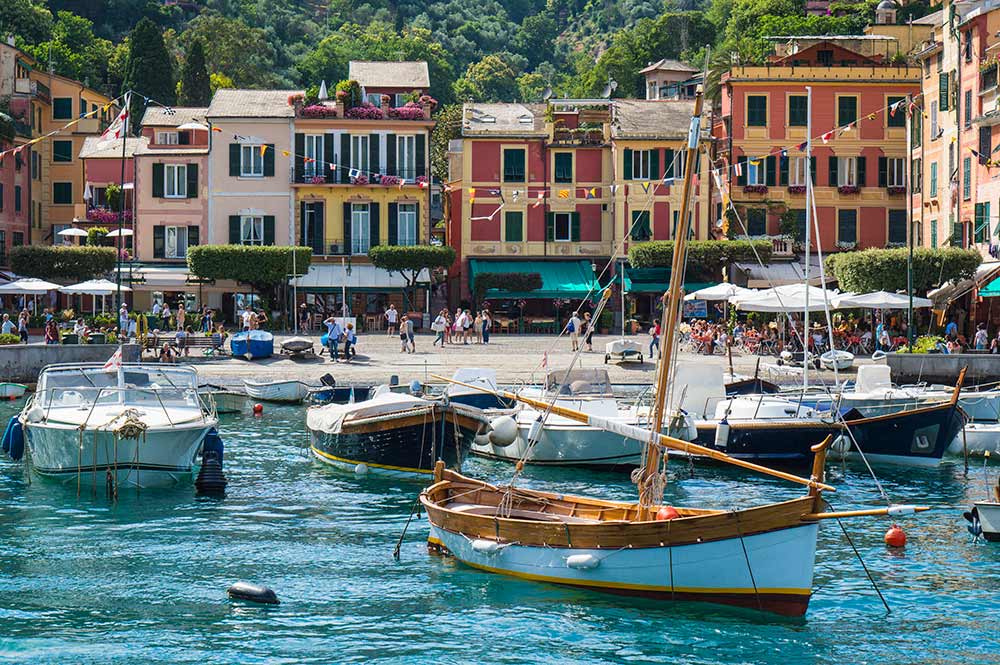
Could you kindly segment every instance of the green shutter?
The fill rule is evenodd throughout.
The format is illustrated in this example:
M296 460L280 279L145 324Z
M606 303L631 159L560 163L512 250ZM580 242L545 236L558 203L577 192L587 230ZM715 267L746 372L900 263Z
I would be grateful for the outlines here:
M343 215L342 219L343 233L343 243L342 254L351 254L352 237L351 228L351 204L346 202L342 205Z
M239 215L231 215L229 218L229 244L233 244L236 245L241 244L241 219Z
M766 159L766 165L765 182L767 186L774 186L776 183L777 159L775 155L769 155Z
M867 185L866 170L866 157L860 155L857 159L857 181L859 186L864 187Z
M269 246L275 244L275 216L263 216L263 245Z
M653 149L649 151L650 153L650 180L660 180L659 159L659 149Z
M786 154L779 157L779 186L787 186L789 182L789 158Z
M164 195L164 165L161 163L154 163L152 166L152 196L155 198L162 198Z
M881 155L878 159L878 187L887 187L888 174L887 169L888 171L887 158Z
M415 161L416 177L427 176L426 165L426 135L422 133L415 136Z
M523 213L519 211L510 211L505 213L505 233L504 238L506 242L523 242Z
M834 187L838 187L838 162L836 156L831 156L828 158L829 178L829 186Z
M380 203L369 203L370 244L370 247L374 247L380 244Z
M673 178L677 177L675 170L675 151L671 148L666 148L664 151L664 158L665 156L663 175L664 178Z
M294 138L294 176L295 182L303 182L304 178L305 139L303 133L295 133Z
M187 164L186 171L187 198L198 198L199 181L198 178L198 166L195 164Z
M388 245L393 246L398 245L398 203L394 202L388 203Z
M632 171L633 151L626 147L623 152L623 180L632 180Z
M736 162L739 167L737 175L737 186L746 186L747 182L748 165L748 159L745 157L738 157Z
M580 212L573 212L571 215L571 234L570 238L572 242L580 242ZM648 215L647 217L647 225L648 223Z
M369 134L369 169L372 173L363 174L371 180L371 176L376 173L381 174L380 151L380 135L376 134Z
M396 134L386 134L386 166L385 171L387 175L397 175L396 153L397 145Z
M555 213L549 212L546 215L546 240L550 242L554 241L555 237Z
M275 174L275 144L266 144L267 146L263 159L263 175L266 177L273 177Z
M237 143L231 143L229 146L229 173L230 177L239 177L241 172L241 146Z
M165 227L161 225L158 225L153 227L153 258L165 258Z
M949 74L945 72L939 74L939 110L943 112L949 110Z
M349 181L349 171L351 167L351 135L344 132L341 136L341 142L339 162L339 182L346 185ZM347 218L351 216L348 213Z
M188 247L198 246L200 239L200 227L196 225L192 225L187 227L187 243Z

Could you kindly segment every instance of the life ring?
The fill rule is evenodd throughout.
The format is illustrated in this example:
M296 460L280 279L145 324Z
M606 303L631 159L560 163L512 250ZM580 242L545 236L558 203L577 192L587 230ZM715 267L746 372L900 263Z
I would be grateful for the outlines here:
M872 354L871 359L874 361L878 361L884 359L887 355L883 350L877 350Z

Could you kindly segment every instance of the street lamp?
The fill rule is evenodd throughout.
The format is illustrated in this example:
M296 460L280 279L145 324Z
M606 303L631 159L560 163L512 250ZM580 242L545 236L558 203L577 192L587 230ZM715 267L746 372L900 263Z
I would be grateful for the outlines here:
M352 274L351 260L349 256L342 256L341 258L342 268L344 272L344 278L342 281L342 316L345 320L343 323L346 325L346 317L347 317L349 312L346 297L346 286L347 278Z

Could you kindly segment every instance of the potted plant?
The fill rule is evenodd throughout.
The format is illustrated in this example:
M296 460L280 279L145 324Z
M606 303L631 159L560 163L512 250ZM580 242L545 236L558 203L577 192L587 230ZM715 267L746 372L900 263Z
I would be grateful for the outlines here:
M889 195L904 195L906 192L906 188L903 186L890 186L886 188Z
M743 189L744 193L753 194L768 194L768 187L765 185L746 185Z
M861 190L860 186L854 185L842 185L837 188L838 193L843 195L858 194Z
M806 185L790 185L787 189L789 194L796 195L801 195L806 193Z

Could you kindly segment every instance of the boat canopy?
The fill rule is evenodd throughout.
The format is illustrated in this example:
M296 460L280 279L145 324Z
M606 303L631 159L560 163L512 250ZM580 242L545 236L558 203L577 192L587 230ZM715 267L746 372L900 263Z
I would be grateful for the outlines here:
M198 376L193 368L182 366L167 367L156 365L123 365L120 383L118 368L106 368L101 364L84 365L59 365L46 367L40 375L36 393L36 403L44 407L83 407L96 403L102 404L123 401L129 404L144 402L155 404L193 406L197 404Z
M338 434L344 421L349 419L354 420L383 416L417 408L433 408L433 403L427 400L409 395L385 392L365 401L346 404L331 404L309 408L307 412L307 426L310 430L333 434Z
M546 389L552 391L559 389L561 395L613 395L609 374L606 370L594 368L592 369L574 369L567 374L565 370L554 370L546 373Z

